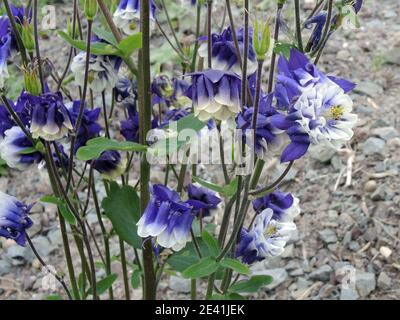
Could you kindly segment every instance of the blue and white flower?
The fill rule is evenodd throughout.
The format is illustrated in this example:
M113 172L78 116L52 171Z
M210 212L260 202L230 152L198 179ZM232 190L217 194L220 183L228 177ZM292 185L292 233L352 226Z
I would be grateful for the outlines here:
M274 211L268 208L257 215L251 228L248 230L244 228L241 230L239 243L236 252L236 256L241 258L242 262L247 264L251 264L257 261L261 261L267 258L279 256L283 253L287 242L290 238L296 229L295 223L291 221L284 221L274 218Z
M218 70L229 71L241 75L241 70L240 61L235 46L231 29L229 26L220 34L212 34L212 68ZM252 43L252 33L251 31L249 42L248 66L247 71L249 75L254 73L257 69L256 55ZM237 32L237 38L241 54L243 55L244 45L244 29L240 28ZM199 56L203 58L207 61L208 57L208 45L206 41L199 46ZM201 39L207 41L207 37Z
M206 71L189 74L192 78L192 83L187 92L193 103L195 115L202 121L206 121L212 119L223 121L235 117L241 110L240 90L241 82L240 78L237 75L219 70L210 69Z
M0 191L0 237L3 237L7 239L11 239L17 242L21 246L25 246L26 238L26 230L32 226L33 222L28 216L31 206L28 206L19 201L14 197L6 194Z
M323 144L335 148L339 148L353 137L352 129L357 121L357 115L352 113L353 105L352 99L346 93L354 88L354 84L346 80L325 75L318 70L315 65L309 62L306 56L292 48L289 62L284 57L280 57L278 65L279 70L275 93L280 108L287 110L287 115L279 114L271 116L273 126L286 131L292 143L282 152L281 162L293 161L303 156L307 151L310 144Z
M109 180L113 180L120 176L125 172L126 168L126 159L124 159L118 151L106 151L99 155L101 156L92 162L93 168L101 174L103 178Z
M31 116L30 130L33 138L42 138L48 141L54 141L66 137L73 128L68 110L64 104L61 93L56 93L48 92L44 93L39 96L33 96L26 92L21 94L19 106L27 110L28 110Z
M113 20L116 26L122 30L125 34L129 35L133 34L137 32L140 26L140 0L121 0L113 16ZM156 6L153 0L148 0L150 7L150 21L153 28L155 21L155 16Z
M5 131L4 138L0 142L0 157L6 162L9 167L21 170L25 170L34 164L38 164L42 160L42 156L39 152L33 151L34 152L29 152L33 147L32 143L26 136L19 126L15 126Z
M88 87L95 92L98 93L102 92L106 89L113 89L118 81L118 72L121 62L119 58L111 56L95 55L90 56L89 64ZM71 64L71 70L75 78L75 84L79 86L84 86L85 74L86 52L81 52L75 56Z
M188 198L189 198L186 202L192 207L192 211L197 215L201 215L203 217L211 216L210 215L212 211L217 209L222 200L220 198L218 194L208 189L192 184L188 185Z
M190 240L190 230L194 219L194 215L191 211L190 206L186 203L182 202L178 193L162 185L153 185L151 189L152 197L143 215L137 224L138 228L138 235L143 238L151 237L155 237L157 244L165 248L171 248L176 251L178 251L185 247L186 243Z

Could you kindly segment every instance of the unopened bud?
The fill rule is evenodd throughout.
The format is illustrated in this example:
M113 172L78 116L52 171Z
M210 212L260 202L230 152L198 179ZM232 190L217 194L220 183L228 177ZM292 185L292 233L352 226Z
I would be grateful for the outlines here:
M24 47L26 48L28 52L32 53L35 47L35 43L33 35L33 27L26 21L25 20L24 24L21 29L21 36Z
M270 31L268 23L266 23L262 24L257 21L255 21L254 25L253 44L255 52L256 52L257 60L263 60L265 59L265 55L268 53L270 46L271 41L270 36Z
M93 21L97 14L98 8L97 0L85 0L85 13L88 20Z
M26 69L22 72L24 72L24 78L25 90L34 96L39 96L41 92L41 83L38 75L35 69Z

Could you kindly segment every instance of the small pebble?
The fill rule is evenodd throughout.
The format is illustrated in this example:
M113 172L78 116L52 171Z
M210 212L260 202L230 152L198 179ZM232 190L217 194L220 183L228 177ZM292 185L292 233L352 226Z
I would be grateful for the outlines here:
M364 186L364 191L369 193L373 193L377 188L377 184L375 180L370 180L366 182Z
M383 256L386 258L389 258L391 255L392 254L392 250L389 248L385 246L381 246L383 247L380 247L379 251L382 255Z

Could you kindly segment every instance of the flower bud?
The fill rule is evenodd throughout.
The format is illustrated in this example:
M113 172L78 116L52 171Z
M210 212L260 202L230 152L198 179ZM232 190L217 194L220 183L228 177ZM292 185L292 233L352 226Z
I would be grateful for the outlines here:
M39 96L41 92L41 83L38 75L35 69L26 69L22 72L24 72L24 78L25 90L29 93L34 96Z
M24 24L21 29L21 36L23 43L24 47L26 48L29 53L33 52L35 45L33 34L33 27L26 21L25 20Z
M269 50L271 41L270 38L270 31L268 23L266 23L263 25L257 21L255 21L254 26L253 43L254 51L256 52L257 60L259 60L263 61L265 57L265 56Z
M85 0L85 13L88 20L93 21L96 15L97 15L98 7L97 0Z

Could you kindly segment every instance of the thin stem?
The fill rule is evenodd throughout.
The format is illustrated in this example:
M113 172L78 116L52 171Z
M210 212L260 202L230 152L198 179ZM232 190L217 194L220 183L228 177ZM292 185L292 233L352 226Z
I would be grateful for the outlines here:
M177 46L182 55L184 55L184 51L173 26L172 23L168 10L164 0L161 0L163 10L167 19L168 24L172 34L175 40Z
M301 32L301 26L300 9L300 5L299 0L294 0L295 6L295 13L296 31L296 36L298 43L298 48L302 53L303 51L303 44Z
M191 279L191 300L197 300L197 280L195 279Z
M212 26L212 6L213 2L212 0L208 0L207 3L207 32L208 52L208 68L211 69L212 67L212 32L211 34Z
M140 144L146 144L146 137L148 132L151 128L151 89L150 66L150 14L149 1L142 1L141 4L140 16L142 37L142 48L139 53L140 70L139 92L140 96L139 113L140 117L139 130ZM152 245L150 241L144 241L143 248L144 286L144 299L153 301L156 297L156 277L154 269ZM147 206L150 198L149 188L150 174L150 167L145 154L141 155L140 168L140 207L142 214Z
M159 19L155 19L156 23L157 26L160 31L171 47L178 55L182 61L186 61L186 57L184 55L180 50L176 48L160 24L158 20Z
M274 50L273 51L271 57L270 69L269 76L267 92L268 94L272 92L273 86L273 82L275 70L276 54ZM279 25L279 21L283 4L278 3L275 21L274 34L274 43L277 43L279 38L279 32L280 30Z
M325 24L323 34L320 41L317 46L310 55L313 56L318 53L318 55L315 62L318 62L320 56L321 56L320 52L322 52L324 46L326 41L329 36L330 26L331 28L331 23L333 8L333 0L328 0L328 4L327 15Z
M221 130L221 124L218 124L217 127L219 134L219 147L221 162L225 183L227 186L230 182L230 179L225 161L225 157L224 142Z
M195 43L192 59L191 71L194 72L196 67L196 62L197 54L199 46L200 29L201 19L201 9L202 5L198 3L197 4L196 24Z
M109 123L108 124L107 109L106 102L105 91L103 91L101 95L102 95L103 114L104 118L105 128L106 137L109 139L110 138Z
M125 252L125 246L123 241L120 237L119 239L119 243L121 258L121 262L123 274L124 286L125 296L126 300L130 300L130 294L129 281L128 277L127 264Z
M242 107L243 109L247 102L246 93L247 95L247 67L248 63L249 43L249 2L248 0L244 0L244 42L243 46L242 77L241 96L241 100Z
M34 0L33 3L33 17L34 37L35 41L36 57L38 61L38 66L39 76L41 84L42 93L46 92L45 91L45 83L44 76L42 68L42 63L41 59L39 43L38 28L38 0Z
M65 291L69 299L69 300L73 300L72 296L70 292L63 279L50 269L41 257L31 240L28 234L26 234L26 238L34 254L41 264L47 271L48 272L56 278L56 279L61 285Z

